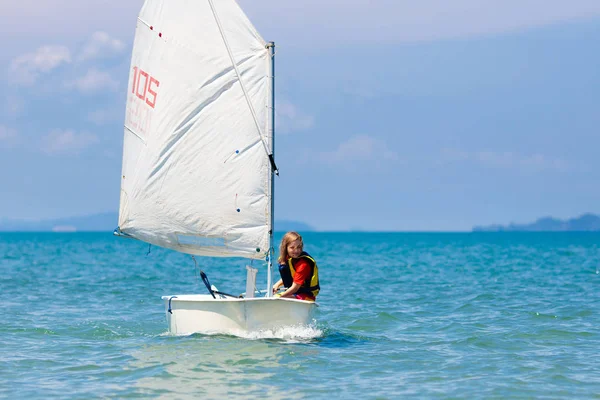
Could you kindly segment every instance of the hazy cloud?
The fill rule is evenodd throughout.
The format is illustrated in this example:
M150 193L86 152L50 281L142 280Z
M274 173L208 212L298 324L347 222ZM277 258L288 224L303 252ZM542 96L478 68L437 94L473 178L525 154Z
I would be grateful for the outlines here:
M15 144L17 138L17 134L16 130L0 125L0 146L5 147L13 147L11 146Z
M524 155L512 152L504 152L482 151L468 152L456 149L451 149L447 148L442 150L442 157L443 163L452 162L474 162L488 167L508 169L517 169L529 171L540 171L544 170L567 171L570 167L566 161L558 158L551 158L538 153L534 154Z
M85 45L81 52L77 57L78 62L97 58L110 56L121 53L125 48L125 44L120 40L110 37L108 33L100 31L94 33L90 39Z
M576 19L600 16L600 2L596 0L575 0L567 2L560 0L498 0L494 1L466 0L443 1L439 0L406 1L394 0L312 0L277 2L273 0L239 0L240 4L256 24L266 39L297 45L304 43L311 46L329 46L344 43L405 42L426 41L506 33Z
M118 87L118 83L109 73L92 68L82 77L74 81L69 82L65 85L69 88L72 88L86 94L107 90L112 91L116 90Z
M47 73L59 67L60 65L71 62L71 55L69 49L64 46L46 46L38 48L35 52L26 54L19 56L13 60L10 65L10 72L11 80L15 83L26 85L31 85L35 83L41 74Z
M292 133L292 132L308 130L314 126L314 117L305 113L297 108L295 105L287 101L281 101L276 104L276 131L282 133Z
M313 0L291 1L261 0L237 0L255 24L265 39L274 40L283 45L319 47L325 47L345 43L410 42L498 34L581 18L600 17L600 2L596 0L497 0L493 1L467 0L444 1L440 0L405 1L397 0ZM113 2L108 6L106 0L55 0L51 1L21 0L17 2L0 1L0 34L13 36L23 32L41 37L50 36L67 40L96 31L109 32L111 36L133 38L136 18L144 0L134 0L123 2Z
M356 161L394 161L398 159L398 154L388 149L387 145L382 141L366 135L355 136L340 144L336 150L329 152L324 152L320 154L321 161L329 163L342 163Z
M22 114L25 109L25 104L26 104L24 99L16 96L9 95L4 98L4 105L3 107L5 115L12 117L14 117Z
M123 110L109 109L101 109L88 113L88 120L89 121L97 125L104 125L113 122L121 120L124 118L124 114Z
M98 136L86 132L78 133L72 130L54 130L44 137L42 143L42 151L49 155L70 154L78 154L83 150L99 142Z

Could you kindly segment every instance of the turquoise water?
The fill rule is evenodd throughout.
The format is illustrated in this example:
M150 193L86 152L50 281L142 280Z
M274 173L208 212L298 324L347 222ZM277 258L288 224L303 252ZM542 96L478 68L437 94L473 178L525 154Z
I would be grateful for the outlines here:
M206 292L189 257L153 247L147 256L148 245L102 233L51 234L1 233L0 238L0 272L2 311L0 322L0 398L236 398L265 397L301 399L308 398L600 398L600 233L482 233L474 234L388 233L305 233L305 248L319 261L322 290L317 321L313 326L237 337L222 335L168 336L161 295ZM219 290L235 293L245 291L245 260L236 259L199 259L199 264ZM267 279L262 271L257 282Z

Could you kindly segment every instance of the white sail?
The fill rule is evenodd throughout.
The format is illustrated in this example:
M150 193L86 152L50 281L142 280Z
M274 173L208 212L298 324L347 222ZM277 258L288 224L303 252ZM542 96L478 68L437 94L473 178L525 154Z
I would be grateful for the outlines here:
M122 233L149 243L191 254L229 257L264 258L269 248L269 232L271 228L271 167L268 155L272 152L269 102L271 91L269 72L270 60L266 44L234 0L146 0L139 15L132 57L126 112L119 220L119 228Z

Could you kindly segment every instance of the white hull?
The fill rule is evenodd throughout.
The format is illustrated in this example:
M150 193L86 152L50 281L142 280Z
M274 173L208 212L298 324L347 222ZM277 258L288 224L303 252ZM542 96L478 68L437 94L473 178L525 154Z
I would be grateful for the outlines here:
M275 329L286 326L307 325L311 323L317 303L294 299L268 298L251 298L247 299L229 298L221 298L213 299L211 295L179 295L177 296L163 296L169 332L175 334L186 334L198 332L205 333L229 333L237 331L255 331Z

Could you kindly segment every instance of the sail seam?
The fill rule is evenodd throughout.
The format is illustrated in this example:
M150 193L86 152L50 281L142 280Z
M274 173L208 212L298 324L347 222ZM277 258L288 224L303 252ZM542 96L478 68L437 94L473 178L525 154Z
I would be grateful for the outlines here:
M267 156L272 156L264 139L264 135L260 126L257 116L246 89L242 79L237 65L222 26L215 7L212 0L208 0L210 6L212 11L220 33L229 56L231 62L233 66L239 81L247 103L250 110L256 127L258 132L265 151Z

